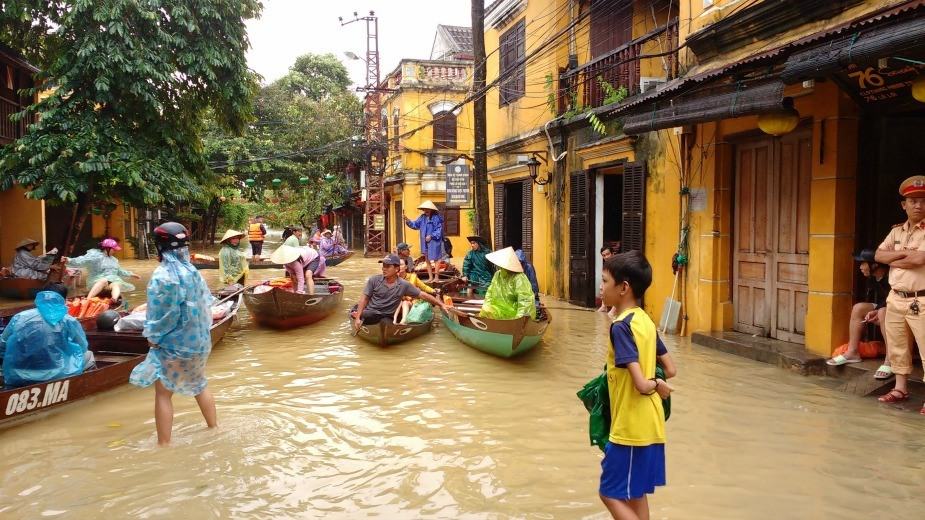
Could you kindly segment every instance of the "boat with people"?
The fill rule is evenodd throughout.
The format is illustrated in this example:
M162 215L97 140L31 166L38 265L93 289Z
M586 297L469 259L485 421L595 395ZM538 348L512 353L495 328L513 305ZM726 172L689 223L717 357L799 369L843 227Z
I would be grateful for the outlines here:
M36 294L45 288L49 283L45 280L10 277L2 277L0 280L0 297L12 299L27 300L35 298Z
M348 321L355 336L375 345L382 347L386 347L401 343L421 336L431 331L433 326L433 319L422 323L409 323L405 324L395 323L385 320L379 322L375 324L361 325L358 330L353 328L353 319L348 312Z
M327 267L332 267L338 265L342 263L354 255L354 251L349 251L345 253L340 255L333 255L329 257L325 257L325 262Z
M117 301L110 298L102 298L96 297L92 298L80 297L71 298L67 299L68 314L75 317L85 331L95 330L98 315L107 310L119 310L124 304L124 300L121 296ZM9 318L20 312L33 308L36 305L30 304L0 309L0 331Z
M208 255L194 254L191 258L190 263L198 269L201 270L217 269L220 267L217 259ZM249 269L283 269L282 265L274 263L268 259L264 260L259 260L249 259Z
M220 316L213 318L213 323L210 329L211 343L213 348L220 342L231 327L239 311L242 300L243 286L226 293L215 293L216 299L212 306L213 309L222 309ZM102 330L98 329L86 331L88 342L108 344L110 343L118 345L123 352L139 354L146 354L149 348L148 340L143 336L140 328L133 330ZM123 319L133 313L119 312Z
M526 316L508 320L493 319L478 316L483 300L459 298L452 298L453 308L458 312L450 313L442 312L442 320L447 329L458 339L465 344L483 352L504 358L509 358L524 354L535 347L541 340L551 320L548 310L544 306L538 307L536 320Z
M293 291L291 280L284 278L276 279L246 288L243 294L244 303L250 314L258 324L279 329L288 329L311 324L319 321L336 311L343 299L343 286L334 278L314 278L315 290L313 294L304 294Z

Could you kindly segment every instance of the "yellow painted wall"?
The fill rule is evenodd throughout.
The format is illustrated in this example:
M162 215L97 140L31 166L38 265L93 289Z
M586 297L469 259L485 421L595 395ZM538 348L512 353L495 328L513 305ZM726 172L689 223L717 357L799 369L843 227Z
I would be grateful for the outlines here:
M0 192L0 266L10 266L15 255L14 247L21 240L27 238L38 240L40 244L37 250L44 252L46 247L44 217L44 202L40 200L26 199L24 190L18 187L14 187L8 190Z
M133 230L135 221L133 220L134 212L132 207L127 215L122 204L118 204L117 208L113 211L107 224L107 222L102 215L91 215L92 237L100 237L109 236L117 239L123 249L115 254L116 258L125 259L135 258L135 252L132 246L126 239L125 229L127 220L131 230Z

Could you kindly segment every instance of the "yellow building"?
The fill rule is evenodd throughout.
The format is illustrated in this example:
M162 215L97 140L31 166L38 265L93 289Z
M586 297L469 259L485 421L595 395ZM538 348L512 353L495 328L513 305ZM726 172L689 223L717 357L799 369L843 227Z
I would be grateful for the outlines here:
M601 0L597 1L551 0L498 0L486 8L485 23L486 49L498 49L487 61L487 81L498 85L487 93L488 160L494 248L509 246L523 249L534 263L541 291L585 306L596 304L601 266L599 251L602 246L624 244L626 249L640 249L643 243L644 163L637 163L634 140L622 134L614 123L603 124L598 115L666 81L677 72L672 58L636 59L640 56L676 46L677 11L668 0Z
M444 233L453 243L453 255L458 266L469 247L466 237L473 233L473 203L460 205L447 204L446 170L457 167L468 168L473 148L473 121L471 104L458 105L466 98L472 82L471 31L466 27L439 26L432 53L433 60L405 59L383 80L382 85L391 90L382 101L382 115L389 151L386 167L385 189L387 199L386 242L390 251L400 242L410 243L414 256L421 254L419 232L405 226L403 215L415 220L420 213L416 208L423 200L431 200L439 207L444 218Z
M653 264L655 281L647 296L647 309L657 317L675 285L670 266L672 255L679 251L689 262L679 277L675 297L683 303L683 332L698 332L705 336L738 332L806 345L808 351L825 356L847 340L849 310L862 283L851 255L860 248L876 248L893 224L904 221L896 189L903 178L921 172L925 153L919 143L925 129L925 49L920 43L925 26L925 10L920 2L859 0L844 2L807 0L787 2L720 1L681 3L683 50L675 52L684 75L635 101L630 100L601 116L621 121L626 133L635 136L636 160L648 164L645 212L645 252ZM918 102L913 96L913 86L922 89Z

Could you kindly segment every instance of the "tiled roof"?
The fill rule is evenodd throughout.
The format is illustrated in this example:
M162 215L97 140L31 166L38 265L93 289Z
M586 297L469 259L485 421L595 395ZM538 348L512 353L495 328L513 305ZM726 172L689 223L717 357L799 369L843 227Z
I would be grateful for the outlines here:
M470 27L466 27L446 25L438 25L438 30L442 30L446 36L447 42L451 44L454 51L467 53L471 53L473 45L472 40L472 32Z

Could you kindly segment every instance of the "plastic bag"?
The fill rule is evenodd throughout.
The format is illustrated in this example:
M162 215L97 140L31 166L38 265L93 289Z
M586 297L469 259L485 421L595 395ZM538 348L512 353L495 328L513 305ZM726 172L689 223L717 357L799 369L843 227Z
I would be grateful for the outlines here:
M590 444L598 446L603 452L609 439L611 424L610 399L607 378L606 365L603 372L588 382L576 394L582 402L589 413L589 436Z
M139 331L143 330L146 319L146 313L144 309L140 312L136 311L124 316L116 322L113 330L117 332L134 331Z
M233 306L233 302L227 301L221 304L211 307L212 319L214 321L224 318Z
M522 273L515 273L500 268L495 274L484 298L480 316L493 319L507 320L519 318L525 316L535 319L536 315L535 297L529 279Z
M410 323L426 323L433 320L433 311L430 303L418 300L414 303L408 313L407 320Z
M860 341L858 347L858 353L862 359L868 359L881 357L886 353L886 349L884 343L880 341ZM843 355L848 351L848 345L847 343L840 346L833 351L832 356Z

